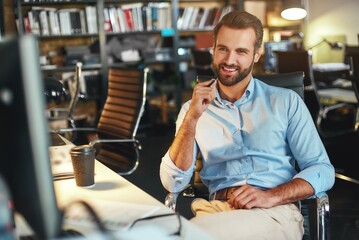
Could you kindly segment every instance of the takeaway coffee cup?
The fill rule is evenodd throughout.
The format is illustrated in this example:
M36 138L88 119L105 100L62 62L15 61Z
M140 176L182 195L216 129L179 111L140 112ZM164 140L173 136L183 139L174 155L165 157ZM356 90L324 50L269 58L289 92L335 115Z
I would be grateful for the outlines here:
M95 150L92 146L86 145L79 145L81 146L76 146L71 148L70 153L71 156L74 173L75 181L76 181L76 185L82 187L90 187L94 185L94 168Z

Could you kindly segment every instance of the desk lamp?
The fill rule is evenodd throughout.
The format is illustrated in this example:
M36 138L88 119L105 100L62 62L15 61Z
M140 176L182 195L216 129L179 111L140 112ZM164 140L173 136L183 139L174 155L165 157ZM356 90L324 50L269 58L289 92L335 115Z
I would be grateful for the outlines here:
M313 44L315 45L309 47L308 50L313 50L311 49L315 48L324 43L328 44L332 50L341 50L343 47L341 42L331 42L325 39L323 39L323 40L316 44Z
M49 109L58 105L63 102L66 98L66 93L64 88L61 82L58 80L52 77L46 77L44 78L45 86L45 91L44 93L46 97L47 109Z

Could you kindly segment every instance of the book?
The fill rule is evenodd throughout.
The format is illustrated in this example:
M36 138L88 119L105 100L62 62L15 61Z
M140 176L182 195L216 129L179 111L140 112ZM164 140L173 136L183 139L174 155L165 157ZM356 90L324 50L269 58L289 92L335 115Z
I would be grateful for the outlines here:
M210 9L208 8L204 8L203 13L200 20L198 27L198 28L203 29L205 26L206 20L208 17L208 16Z
M134 24L133 20L132 11L130 8L122 8L123 10L126 21L129 31L133 31L134 29Z
M58 11L59 15L60 27L62 36L63 35L69 35L71 34L71 30L70 15L68 10L66 9L62 9Z
M113 6L108 9L109 13L110 23L111 21L112 30L114 33L118 33L121 32L121 29L119 21L118 14L117 10L115 6Z
M41 35L46 36L46 35L50 35L49 23L48 20L47 11L45 10L41 10L39 14L40 23L41 29Z
M80 21L81 29L80 33L85 34L89 31L87 31L87 27L86 20L85 11L84 9L80 9L79 11L80 17Z
M32 34L36 35L40 35L40 26L39 15L37 10L31 10L28 12L28 16L31 30Z
M109 10L108 8L104 8L103 10L104 16L104 28L105 32L112 32L112 27L110 19Z
M92 34L97 33L97 31L96 8L92 6L86 6L85 9L85 16L86 20L87 28L88 33Z
M143 11L145 12L145 26L147 31L149 31L153 30L152 21L152 8L148 6L144 6L146 7L143 7Z
M192 14L191 15L190 20L188 25L188 29L193 29L195 25L196 19L197 21L197 17L199 10L198 6L197 8L196 6L193 10Z
M117 10L118 21L119 23L121 32L128 32L130 30L128 25L126 19L124 12L122 8L118 7Z
M57 11L49 11L49 21L50 31L51 35L59 35L61 34L60 29L59 20Z
M194 9L194 7L188 6L190 7L186 7L184 13L182 25L182 29L188 29L189 27L190 22Z

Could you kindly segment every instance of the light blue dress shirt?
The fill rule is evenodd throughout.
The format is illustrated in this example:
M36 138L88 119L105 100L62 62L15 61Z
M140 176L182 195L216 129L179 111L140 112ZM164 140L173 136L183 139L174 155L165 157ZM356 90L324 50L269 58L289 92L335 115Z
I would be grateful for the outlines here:
M257 79L252 78L249 85L242 97L233 103L221 99L217 90L215 99L199 119L196 129L194 159L191 168L186 171L179 170L171 160L168 151L163 158L160 169L160 177L165 188L171 192L177 192L183 189L189 182L193 173L196 155L199 149L203 157L203 168L200 174L203 182L208 186L210 193L226 187L248 184L263 189L269 189L287 182L294 178L302 178L309 182L315 190L315 194L328 190L333 186L335 177L334 169L329 159L310 114L305 104L298 94L291 90L268 85ZM176 123L177 132L190 106L190 100L183 105ZM296 161L301 171L297 172L295 166Z

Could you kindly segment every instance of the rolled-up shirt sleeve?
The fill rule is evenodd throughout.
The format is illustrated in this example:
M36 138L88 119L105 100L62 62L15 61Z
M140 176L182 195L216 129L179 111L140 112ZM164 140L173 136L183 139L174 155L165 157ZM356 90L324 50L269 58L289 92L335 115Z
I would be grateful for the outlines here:
M188 170L184 171L178 168L173 162L171 158L168 150L162 159L160 167L160 177L162 184L167 191L172 192L179 192L183 190L187 185L190 181L195 167L195 158L197 150L196 149L196 145L194 145L195 149L193 156L193 159L191 167ZM176 135L189 108L190 101L187 101L182 107L177 119L176 124Z
M288 141L294 156L297 160L301 171L294 176L294 178L302 178L309 182L312 186L316 194L329 190L334 185L335 179L335 169L331 163L314 123L311 119L309 112L302 101L293 102L289 111L291 117L290 118L288 129Z
M160 177L162 184L167 191L172 192L179 192L183 190L187 185L190 181L194 170L194 162L192 165L188 170L184 171L178 168L173 162L170 157L169 152L168 150L167 152L162 159L162 161L160 167Z

